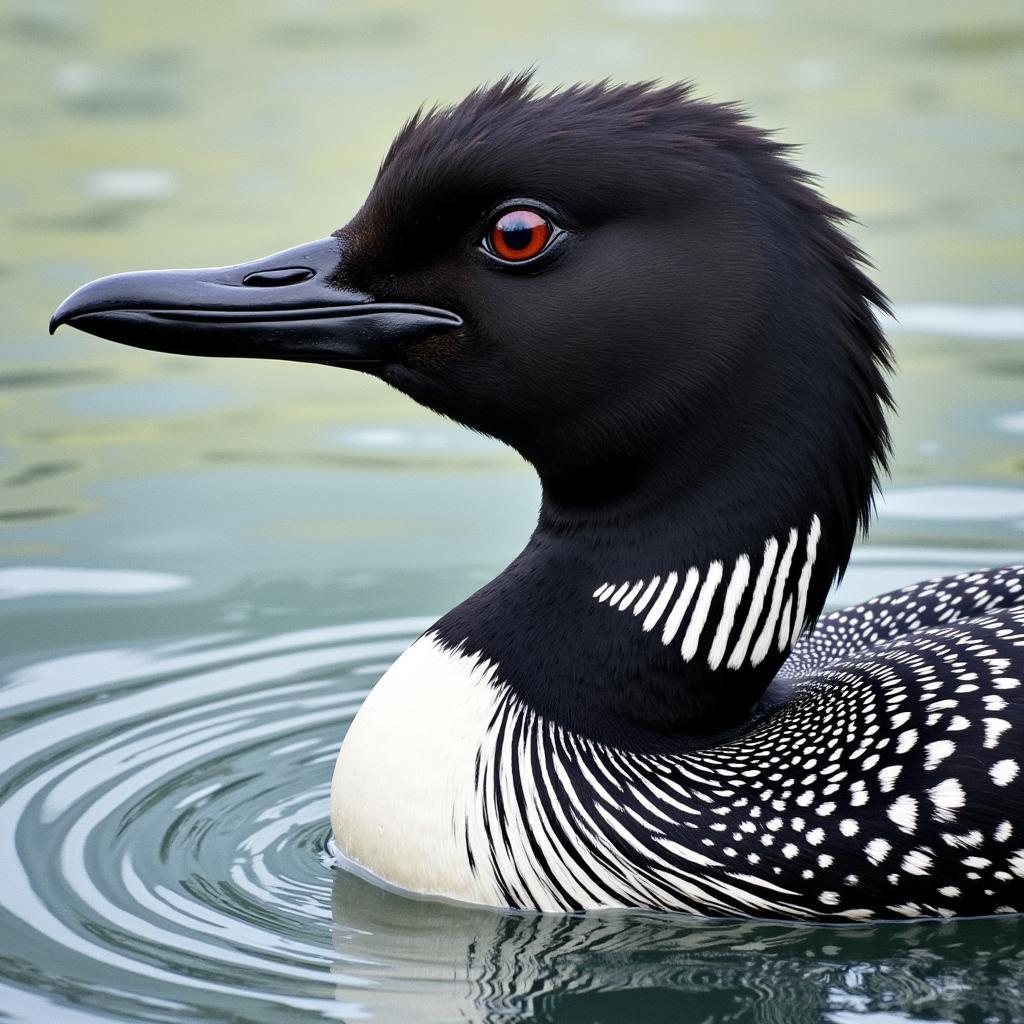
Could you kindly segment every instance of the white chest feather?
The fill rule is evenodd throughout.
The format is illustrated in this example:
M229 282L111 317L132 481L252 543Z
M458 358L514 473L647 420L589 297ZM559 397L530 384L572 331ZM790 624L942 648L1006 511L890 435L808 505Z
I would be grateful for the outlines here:
M388 882L417 892L494 905L499 899L492 886L473 872L466 846L466 823L473 811L477 754L498 703L498 691L493 684L494 666L470 656L446 649L429 633L407 650L377 683L350 726L337 760L331 791L331 821L336 842L347 857Z

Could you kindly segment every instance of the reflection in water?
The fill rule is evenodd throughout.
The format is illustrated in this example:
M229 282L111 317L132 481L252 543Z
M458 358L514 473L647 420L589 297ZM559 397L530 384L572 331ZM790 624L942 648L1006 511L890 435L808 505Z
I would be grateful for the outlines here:
M1015 1020L1024 994L1024 933L1020 919L832 927L752 922L702 922L677 916L616 913L571 916L504 913L399 896L343 871L337 871L333 889L334 945L343 960L335 969L350 972L357 961L361 973L380 982L359 997L377 1020L495 1022L522 1018L586 1022L620 1020L785 1024L823 1020L845 1022L899 1008L900 1015L877 1020ZM338 996L351 1001L352 991L341 983Z

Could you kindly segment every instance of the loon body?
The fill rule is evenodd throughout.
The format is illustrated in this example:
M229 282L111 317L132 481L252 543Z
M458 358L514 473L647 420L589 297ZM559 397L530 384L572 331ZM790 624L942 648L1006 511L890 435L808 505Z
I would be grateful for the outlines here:
M886 301L863 271L861 254L838 226L845 215L824 201L778 145L731 106L693 99L686 87L581 85L541 96L521 76L478 91L456 106L417 115L395 139L363 209L333 236L239 267L117 275L82 287L57 310L53 322L156 351L308 360L370 372L432 409L509 443L537 468L544 490L538 525L525 549L502 574L436 623L381 678L351 726L340 751L332 788L332 829L342 853L380 878L414 891L495 906L558 911L616 907L834 921L1013 913L1024 910L1024 750L1024 566L926 582L820 618L824 602L869 515L873 490L886 465L889 350L876 318Z

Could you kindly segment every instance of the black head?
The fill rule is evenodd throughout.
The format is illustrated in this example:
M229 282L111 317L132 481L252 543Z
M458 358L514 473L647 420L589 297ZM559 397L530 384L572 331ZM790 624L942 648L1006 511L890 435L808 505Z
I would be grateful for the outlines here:
M365 206L340 235L352 253L339 278L348 286L391 299L435 304L457 311L464 325L409 349L380 375L422 403L515 446L542 474L550 519L572 522L588 508L630 516L637 500L678 502L707 491L745 503L758 494L770 495L781 524L800 520L808 506L824 517L842 565L857 523L866 524L875 475L885 464L889 441L884 419L889 351L874 314L886 300L863 272L861 253L839 227L846 215L825 201L772 137L750 125L738 107L695 99L687 86L580 86L539 95L524 75L475 92L458 105L415 116L394 141ZM532 210L553 225L552 239L540 253L520 263L499 259L486 239L507 209Z
M890 355L874 315L886 300L861 270L862 255L837 226L846 215L823 200L777 142L749 124L738 107L693 98L688 86L597 84L539 94L524 74L474 92L461 103L416 114L393 142L363 209L331 238L242 268L106 278L72 295L54 318L118 340L172 351L307 359L363 368L446 416L508 442L537 467L545 486L545 517L554 529L594 516L613 520L708 495L712 516L745 508L759 493L768 495L783 527L817 512L829 526L843 564L858 521L866 522L873 482L887 455L885 370Z

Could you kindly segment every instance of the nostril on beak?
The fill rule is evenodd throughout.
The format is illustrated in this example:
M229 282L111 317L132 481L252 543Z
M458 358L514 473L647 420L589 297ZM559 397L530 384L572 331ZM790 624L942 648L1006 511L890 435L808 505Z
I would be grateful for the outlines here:
M310 279L315 276L315 271L302 267L291 267L258 271L248 274L243 280L243 285L255 287L277 287L301 283Z

